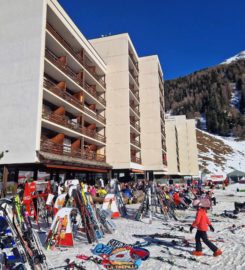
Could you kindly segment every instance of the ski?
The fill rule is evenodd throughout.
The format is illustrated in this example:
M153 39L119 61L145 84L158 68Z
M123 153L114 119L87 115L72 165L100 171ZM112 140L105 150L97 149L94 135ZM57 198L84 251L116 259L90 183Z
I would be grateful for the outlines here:
M164 238L177 239L181 239L181 240L185 239L184 236L179 236L173 235L166 233L161 234L157 233L153 234L134 234L131 236L139 238L142 237L158 238Z
M81 264L77 264L76 262L72 261L69 260L71 259L66 259L65 262L67 264L55 267L49 268L49 270L63 269L67 270L71 269L86 270L86 267Z
M83 226L84 227L88 242L91 243L98 241L96 237L96 234L88 211L85 205L81 194L78 190L74 189L72 191L72 195L75 201L77 207L80 212L82 220Z
M166 258L159 256L155 256L157 257L149 257L152 259L158 260L162 262L170 264L171 266L175 266L179 268L180 270L180 268L185 269L189 269L186 267L178 264L174 264L176 263L168 258Z
M193 261L206 265L210 266L211 265L205 262L203 262L199 260L194 257L190 256L186 256L183 254L175 254L171 253L168 249L168 254L171 256L175 256L180 258L185 259L192 261ZM167 253L163 250L161 250L162 253Z

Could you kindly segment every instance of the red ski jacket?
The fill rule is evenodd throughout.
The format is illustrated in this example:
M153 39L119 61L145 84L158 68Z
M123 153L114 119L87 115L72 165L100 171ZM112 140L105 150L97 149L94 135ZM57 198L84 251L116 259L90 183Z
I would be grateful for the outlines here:
M177 207L180 203L181 202L180 199L179 193L175 192L173 195L173 199L175 203L175 204Z
M200 208L197 212L195 221L192 224L193 227L197 227L197 230L204 231L208 231L209 224L210 226L211 224L211 223L206 213L206 209Z

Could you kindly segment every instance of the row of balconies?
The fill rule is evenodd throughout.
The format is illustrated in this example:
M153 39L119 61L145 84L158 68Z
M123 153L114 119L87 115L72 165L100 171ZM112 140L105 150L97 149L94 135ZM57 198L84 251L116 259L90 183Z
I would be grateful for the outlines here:
M139 102L139 90L138 90L133 87L135 86L131 84L130 83L129 88L134 95L137 99Z
M83 127L78 123L74 122L70 119L64 115L60 115L48 110L43 107L42 118L51 122L57 124L74 131L86 136L94 139L99 141L103 143L106 141L105 136L101 135L102 134L97 133L95 129L91 129L89 128Z
M53 154L78 158L85 160L95 161L100 162L105 162L106 160L106 156L101 154L99 154L93 151L88 151L84 149L72 149L72 147L65 145L53 142L50 140L41 140L41 146L40 150L44 152L47 152Z
M46 27L47 29L65 48L86 70L94 79L96 79L105 89L106 85L104 80L105 76L104 75L102 76L99 75L94 72L94 66L92 66L92 67L87 64L85 60L83 48L80 52L76 52L68 42L55 30L51 24L47 23Z
M46 78L44 78L44 88L50 91L56 95L60 97L87 114L105 124L106 123L106 119L95 111L93 111L90 109L76 98L76 96L74 96L68 92L64 89L62 89L57 85L50 80Z
M131 126L133 126L139 133L140 131L140 126L137 121L136 122L134 117L130 117L130 122Z
M129 72L133 78L139 88L139 84L138 75L135 74L134 70L129 68Z
M45 52L45 57L52 63L60 70L68 76L76 83L84 89L91 95L101 103L106 106L106 102L104 98L99 95L98 94L96 90L96 85L90 85L85 81L82 78L82 73L80 73L76 74L65 62L62 57L59 57L57 56L52 52L48 49L46 47Z
M139 104L137 104L133 101L131 99L130 103L130 107L139 117L140 115Z
M129 56L131 60L134 65L134 66L139 73L139 71L138 62L135 60L133 55L129 50Z

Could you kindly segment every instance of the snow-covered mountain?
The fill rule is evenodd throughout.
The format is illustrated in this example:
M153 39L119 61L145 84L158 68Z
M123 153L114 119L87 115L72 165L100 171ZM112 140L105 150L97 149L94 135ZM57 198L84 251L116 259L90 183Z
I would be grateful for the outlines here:
M245 59L245 51L241 51L241 52L232 57L231 57L227 59L223 62L220 64L229 64L233 62L238 60Z
M234 137L226 138L208 133L208 132L197 129L197 142L198 150L199 166L200 170L207 169L211 173L219 173L221 172L228 173L235 169L239 170L244 171L245 167L245 141L236 141Z

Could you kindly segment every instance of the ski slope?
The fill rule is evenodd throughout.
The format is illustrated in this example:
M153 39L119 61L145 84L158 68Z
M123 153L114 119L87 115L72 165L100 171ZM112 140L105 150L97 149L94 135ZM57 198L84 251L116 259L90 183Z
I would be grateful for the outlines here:
M203 250L205 255L196 259L201 262L196 262L172 256L167 253L163 254L160 250L167 250L162 246L154 246L146 247L150 252L152 256L161 256L173 260L176 265L183 266L190 270L194 269L203 270L209 269L236 270L241 270L245 269L245 259L244 255L245 245L245 228L238 230L235 234L225 229L234 224L238 225L245 224L245 213L240 213L238 220L215 216L215 214L219 214L225 210L234 210L234 201L245 202L245 193L241 193L236 192L237 187L245 189L245 185L236 184L228 187L226 191L220 190L215 191L218 203L208 214L211 219L219 220L221 222L213 222L215 233L209 232L208 235L215 238L221 237L225 239L225 242L219 242L215 244L223 251L223 255L215 258L212 253L205 245ZM169 226L163 225L163 221L158 219L154 219L151 225L146 218L141 222L134 221L132 218L121 218L116 220L117 230L114 234L106 236L101 242L105 244L111 239L116 239L129 244L133 243L141 239L131 236L135 234L173 233L171 234L183 236L190 240L192 246L188 247L176 246L170 249L171 253L176 254L182 254L191 257L190 253L194 248L194 243L195 231L191 234L177 231L171 231ZM90 251L95 245L89 244L85 244L86 239L77 239L74 248L67 249L61 248L62 251L58 250L52 251L45 251L47 256L49 267L56 267L60 265L64 265L64 260L68 258L75 259L76 254L81 254L92 255ZM166 270L170 269L174 270L182 268L148 258L150 259L143 262L139 269L146 270ZM179 219L189 221L186 223L191 223L195 216L195 210L192 209L184 211L177 211ZM91 262L86 262L84 265L90 270L103 269ZM131 205L126 207L131 216L140 205ZM168 224L173 225L180 224L180 222L171 220ZM187 230L189 230L189 225L181 224ZM209 264L209 266L202 264L203 261Z
M236 169L242 171L245 166L245 141L236 141L234 137L223 137L211 134L202 130L197 129L197 133L198 153L200 170L205 169L212 173L228 173Z

